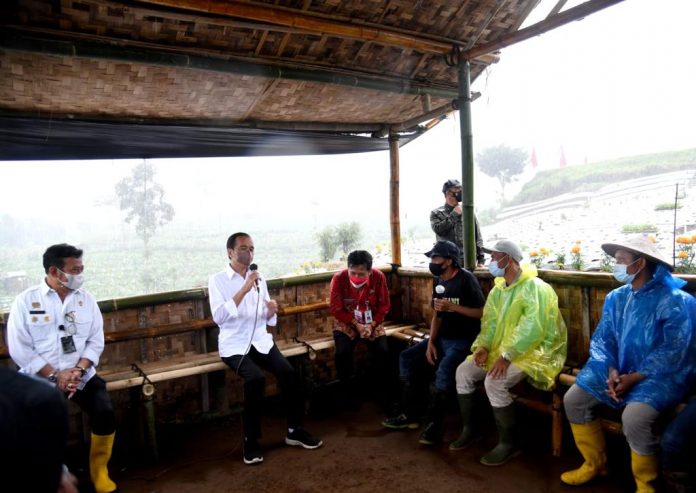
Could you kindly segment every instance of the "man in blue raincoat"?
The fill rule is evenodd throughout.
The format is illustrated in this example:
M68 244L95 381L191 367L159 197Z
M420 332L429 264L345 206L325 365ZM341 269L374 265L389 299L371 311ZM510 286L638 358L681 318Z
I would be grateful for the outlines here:
M649 239L643 237L620 243L608 243L601 245L604 251L615 258L614 277L625 285L610 292L605 300L602 317L591 339L589 359L564 398L565 411L570 422L576 444L585 461L579 468L562 474L561 479L565 484L580 485L607 473L604 436L594 411L598 405L603 404L622 410L623 432L631 449L631 465L638 493L655 492L653 483L658 475L658 453L659 441L654 425L660 413L674 406L685 394L694 365L694 325L696 321L696 301L691 295L679 289L686 283L671 276L672 267Z

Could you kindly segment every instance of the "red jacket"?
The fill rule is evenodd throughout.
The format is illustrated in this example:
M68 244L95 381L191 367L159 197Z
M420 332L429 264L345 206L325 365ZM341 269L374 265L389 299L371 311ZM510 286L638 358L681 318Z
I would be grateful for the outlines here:
M332 278L330 290L330 311L337 321L333 328L345 333L353 338L359 334L352 325L354 318L354 311L357 307L363 312L369 307L372 313L374 331L370 338L386 334L382 325L390 309L390 300L386 277L382 272L376 269L371 269L368 278L368 283L359 289L354 288L350 282L348 270L344 269Z

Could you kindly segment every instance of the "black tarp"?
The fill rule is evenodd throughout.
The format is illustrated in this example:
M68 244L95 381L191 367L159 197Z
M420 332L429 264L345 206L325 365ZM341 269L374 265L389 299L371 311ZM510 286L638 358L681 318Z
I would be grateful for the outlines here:
M0 161L21 160L116 159L141 158L227 157L343 154L387 150L389 146L387 138L374 138L367 135L354 135L331 132L274 130L240 127L232 127L155 123L117 122L0 116ZM401 146L414 138L418 134L413 134L400 138Z

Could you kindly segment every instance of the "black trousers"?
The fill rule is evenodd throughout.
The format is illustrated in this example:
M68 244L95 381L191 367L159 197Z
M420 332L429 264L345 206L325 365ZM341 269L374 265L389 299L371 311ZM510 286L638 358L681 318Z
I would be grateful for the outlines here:
M237 355L222 358L222 360L244 380L244 401L243 422L245 437L249 439L257 439L261 437L261 418L263 398L265 389L265 378L263 370L267 371L274 375L278 381L286 413L289 428L297 428L302 426L302 420L304 412L304 402L299 377L292 366L274 344L268 354L259 353L253 345L245 356Z
M365 342L373 360L375 372L375 380L388 404L396 400L398 384L396 365L390 365L390 356L387 336L379 336L373 340L357 338L352 339L341 331L333 331L335 346L335 360L337 377L340 382L350 387L350 383L354 370L353 355L356 345L361 341Z
M93 433L97 435L109 435L115 432L115 417L112 402L106 388L106 382L96 374L87 383L83 389L77 391L71 400L76 403L89 418L89 423Z

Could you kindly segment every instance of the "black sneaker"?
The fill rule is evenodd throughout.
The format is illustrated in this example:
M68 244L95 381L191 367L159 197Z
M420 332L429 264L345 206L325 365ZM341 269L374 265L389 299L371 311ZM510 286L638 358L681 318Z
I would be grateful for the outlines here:
M382 426L391 429L399 430L404 429L419 429L419 424L416 420L409 419L404 413L393 416L387 418L382 421Z
M315 449L319 447L323 444L322 440L317 438L313 436L305 430L300 428L296 428L290 433L288 433L285 439L285 444L293 446L300 446L307 449Z
M243 459L245 464L249 465L258 464L263 462L263 456L260 447L258 443L255 439L249 439L245 438L243 448Z

